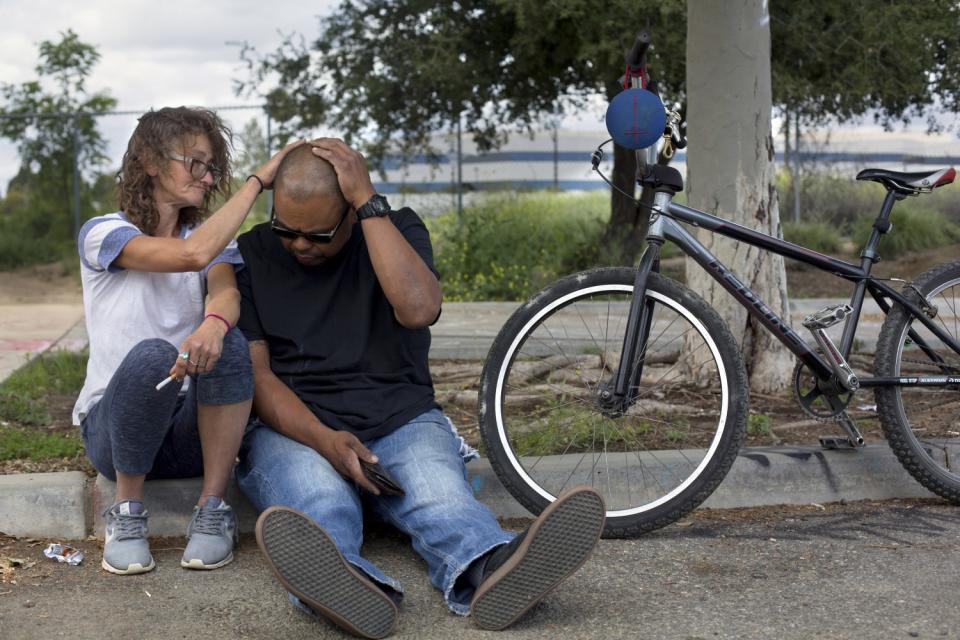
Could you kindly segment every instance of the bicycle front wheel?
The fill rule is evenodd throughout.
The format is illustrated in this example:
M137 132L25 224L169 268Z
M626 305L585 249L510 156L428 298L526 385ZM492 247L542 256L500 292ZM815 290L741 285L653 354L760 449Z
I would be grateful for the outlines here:
M670 524L703 502L715 489L731 466L744 437L748 395L745 371L736 341L716 312L690 290L656 273L649 276L646 298L653 312L648 341L634 368L641 376L629 393L629 407L621 416L601 409L597 391L610 384L620 358L633 289L635 269L609 268L574 274L549 286L514 313L495 339L482 374L479 405L481 435L492 466L510 493L536 515L568 487L586 483L601 492L607 505L606 537L632 536Z
M904 468L927 489L956 503L960 502L960 385L945 386L876 387L875 393L880 421L889 444ZM960 356L918 321L902 305L894 305L883 325L878 340L874 373L879 377L960 377ZM933 321L955 341L960 341L960 261L936 266L924 273L912 284L912 288L922 294L938 311ZM927 350L922 349L909 335L911 328L923 341ZM916 303L920 300L916 293L909 292Z

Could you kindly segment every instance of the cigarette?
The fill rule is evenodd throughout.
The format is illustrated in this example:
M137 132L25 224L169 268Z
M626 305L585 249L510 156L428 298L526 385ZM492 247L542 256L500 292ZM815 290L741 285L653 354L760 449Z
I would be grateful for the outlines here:
M164 388L168 384L176 379L173 375L171 375L156 385L155 390L159 391Z

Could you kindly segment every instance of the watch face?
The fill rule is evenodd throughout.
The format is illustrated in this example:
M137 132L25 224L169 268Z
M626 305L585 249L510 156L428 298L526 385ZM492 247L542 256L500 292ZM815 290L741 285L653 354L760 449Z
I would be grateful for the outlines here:
M371 197L371 199L358 210L358 218L363 219L375 216L384 216L388 214L390 210L389 204L384 196L378 194Z

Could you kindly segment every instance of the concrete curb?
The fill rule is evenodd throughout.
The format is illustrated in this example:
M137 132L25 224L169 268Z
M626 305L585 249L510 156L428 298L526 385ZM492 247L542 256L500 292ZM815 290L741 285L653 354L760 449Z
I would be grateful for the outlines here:
M14 536L51 537L67 539L79 539L85 537L88 531L86 477L81 471L72 472L0 475L0 531Z
M727 508L896 498L929 497L933 495L917 483L900 465L886 443L871 444L859 451L827 451L814 446L743 449L725 480L703 506L713 508ZM91 534L103 536L102 513L114 496L114 484L103 477L91 479L78 472L0 476L0 531L11 535L50 538L60 540L79 539ZM180 536L184 533L200 488L200 479L149 481L145 498L150 514L150 533L154 536ZM484 458L468 464L469 481L477 497L489 507L498 518L529 518L530 514L506 491ZM237 511L241 531L251 532L257 515L235 485L231 485L226 499Z

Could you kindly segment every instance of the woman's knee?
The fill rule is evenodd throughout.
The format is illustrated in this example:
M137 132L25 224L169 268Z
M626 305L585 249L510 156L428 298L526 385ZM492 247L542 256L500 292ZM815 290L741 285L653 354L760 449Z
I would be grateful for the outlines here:
M234 327L225 335L220 358L212 372L199 376L198 385L198 402L205 405L219 405L232 404L249 400L253 397L253 375L248 342L238 328Z
M222 364L235 369L253 370L250 358L249 343L243 334L237 327L233 327L224 336L222 351L218 365Z
M170 343L160 338L144 339L136 344L125 357L118 370L122 375L138 377L138 372L158 370L168 371L176 361L178 350Z

